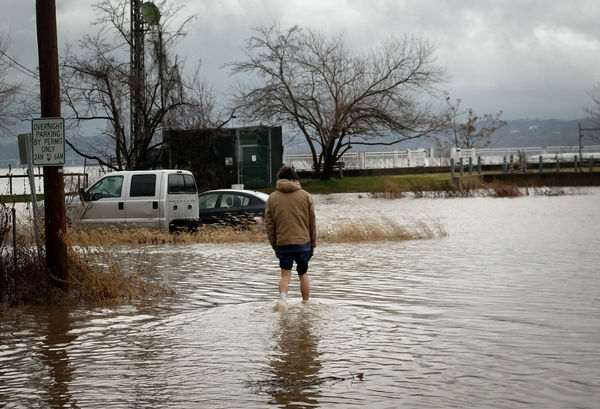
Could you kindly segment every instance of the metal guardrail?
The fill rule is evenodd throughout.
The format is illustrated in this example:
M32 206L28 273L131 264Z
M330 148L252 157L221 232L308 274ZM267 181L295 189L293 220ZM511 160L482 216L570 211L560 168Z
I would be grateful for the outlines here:
M416 149L418 150L379 152L352 152L346 153L338 160L345 163L344 169L370 169L393 168L423 166L430 166L427 152L423 149ZM293 154L291 155L284 155L283 162L289 165L293 165L297 170L304 171L309 171L314 169L312 155L310 154Z
M462 158L466 161L469 157L475 159L481 156L483 164L502 164L506 158L509 163L517 160L522 156L527 163L538 163L540 156L544 163L560 161L573 161L576 155L579 160L594 159L600 159L600 145L591 145L582 147L576 146L559 146L537 147L507 148L491 148L469 149L452 149L450 156L457 162ZM581 152L581 159L579 156Z

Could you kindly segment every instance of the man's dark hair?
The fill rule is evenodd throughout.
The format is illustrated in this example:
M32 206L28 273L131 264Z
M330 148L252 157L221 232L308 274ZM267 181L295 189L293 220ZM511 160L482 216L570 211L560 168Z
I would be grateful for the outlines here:
M294 168L291 166L284 165L278 172L277 175L277 179L281 179L294 180L296 181L299 180L298 176Z

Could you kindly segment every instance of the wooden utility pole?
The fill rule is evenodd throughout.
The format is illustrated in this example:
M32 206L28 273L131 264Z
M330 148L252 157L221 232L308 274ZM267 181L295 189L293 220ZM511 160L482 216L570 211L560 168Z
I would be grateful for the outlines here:
M60 286L65 287L68 275L67 256L67 249L64 239L66 232L65 197L64 190L63 166L44 166L45 223L46 267L49 276ZM36 0L36 18L38 49L41 99L41 117L61 117L57 33L55 0Z

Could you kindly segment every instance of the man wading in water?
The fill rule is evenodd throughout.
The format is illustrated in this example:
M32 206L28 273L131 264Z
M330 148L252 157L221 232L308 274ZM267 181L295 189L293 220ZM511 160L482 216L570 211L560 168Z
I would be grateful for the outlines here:
M281 279L279 285L280 298L285 300L289 287L293 263L296 262L302 297L305 301L309 299L310 287L307 271L309 261L313 254L313 250L316 245L316 223L313 200L309 193L301 188L296 171L290 166L284 166L278 171L276 189L269 197L266 204L265 219L268 239L276 254L279 259L281 270Z

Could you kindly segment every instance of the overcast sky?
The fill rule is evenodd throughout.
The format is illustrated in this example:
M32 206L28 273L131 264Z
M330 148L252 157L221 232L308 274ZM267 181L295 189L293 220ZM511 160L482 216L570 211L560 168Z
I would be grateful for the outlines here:
M202 60L202 72L218 92L226 92L233 81L221 67L225 63L241 58L244 41L252 34L251 27L269 25L276 19L284 28L296 24L335 34L342 33L349 47L365 51L389 36L407 34L419 36L436 44L437 64L445 68L448 74L447 89L452 97L463 99L463 107L471 107L478 113L493 113L502 110L504 119L576 119L585 117L584 107L590 106L589 90L600 81L600 4L595 0L500 0L494 1L473 0L186 0L180 16L196 15L195 19L189 27L189 35L178 47L190 68L198 60ZM0 0L2 4L0 19L0 35L10 37L9 54L33 69L38 65L35 26L35 0ZM67 41L75 44L84 32L93 32L89 24L93 17L92 0L56 0L60 50Z

